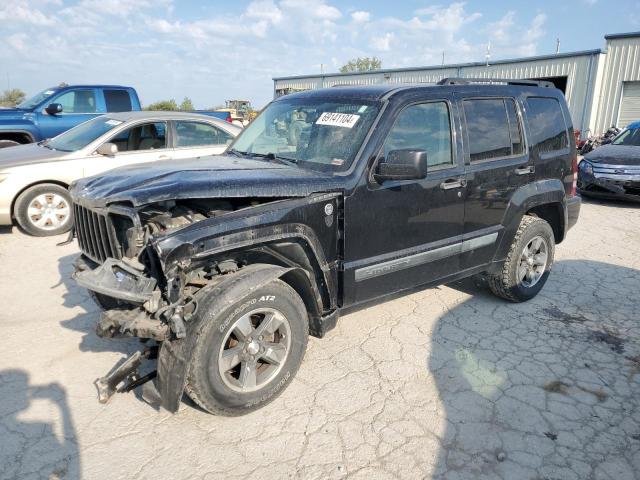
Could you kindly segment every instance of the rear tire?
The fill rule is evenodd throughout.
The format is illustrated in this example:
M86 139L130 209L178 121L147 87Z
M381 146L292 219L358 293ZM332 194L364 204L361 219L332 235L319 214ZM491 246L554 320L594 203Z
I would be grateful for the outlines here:
M0 140L0 148L6 148L20 145L20 143L16 141L10 140Z
M521 302L529 300L537 295L547 281L554 260L555 241L553 231L549 223L542 219L536 217L525 215L521 221L502 269L499 273L487 275L489 286L493 293L498 296L514 302Z
M34 236L50 236L62 234L70 230L73 223L71 198L67 189L57 184L44 183L30 187L19 195L15 203L14 210L15 217L20 227L27 233Z
M280 280L276 280L237 300L222 313L206 320L198 331L185 389L190 398L205 410L211 413L229 416L246 414L271 402L288 386L302 362L308 341L308 317L305 306L298 294L287 284ZM196 316L207 316L215 297L211 295L203 299L198 305Z

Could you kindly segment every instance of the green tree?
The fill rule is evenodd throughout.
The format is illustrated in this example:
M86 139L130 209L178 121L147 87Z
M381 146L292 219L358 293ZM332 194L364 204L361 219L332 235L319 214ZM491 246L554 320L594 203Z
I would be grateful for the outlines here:
M0 95L0 106L7 107L14 107L25 99L26 95L22 90L18 89L12 89L6 90Z
M340 73L357 72L362 72L373 71L381 69L382 65L381 60L376 57L360 57L353 59L349 60L345 65L340 68Z
M195 110L195 109L192 102L190 98L186 97L185 97L181 104L180 103L179 109L183 111L191 111Z
M145 110L156 111L175 111L179 109L177 103L173 98L169 100L163 100L150 104L145 107Z

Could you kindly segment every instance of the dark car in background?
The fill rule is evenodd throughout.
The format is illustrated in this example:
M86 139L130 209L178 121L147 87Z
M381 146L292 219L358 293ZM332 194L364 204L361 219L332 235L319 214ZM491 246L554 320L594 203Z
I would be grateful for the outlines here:
M617 136L610 144L604 145L586 155L579 165L578 188L582 195L609 198L616 198L636 201L640 201L640 120L631 124Z

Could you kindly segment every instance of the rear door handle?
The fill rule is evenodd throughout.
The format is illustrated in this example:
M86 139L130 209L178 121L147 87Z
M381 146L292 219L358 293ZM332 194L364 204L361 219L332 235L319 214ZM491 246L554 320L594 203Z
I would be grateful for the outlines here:
M455 179L450 179L446 180L440 184L440 188L443 190L447 190L461 188L465 186L466 185L466 181L462 179L457 179L453 178Z
M170 158L168 155L161 155L157 158L160 160L166 160Z
M520 167L515 169L515 173L518 175L524 175L531 174L535 172L535 167L533 166L528 166L524 167Z

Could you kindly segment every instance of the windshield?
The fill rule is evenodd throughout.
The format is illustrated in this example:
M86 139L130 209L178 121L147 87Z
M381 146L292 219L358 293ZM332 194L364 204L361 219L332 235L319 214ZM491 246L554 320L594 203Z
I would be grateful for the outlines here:
M48 89L41 92L27 100L24 101L17 106L17 108L24 109L31 109L35 107L46 99L53 95L58 91L55 89Z
M98 117L83 123L76 127L52 139L44 145L55 150L70 152L80 150L110 130L123 123L122 121L108 118L109 117Z
M613 145L636 146L640 146L640 128L633 129L628 129L619 134L612 142Z
M305 167L326 171L339 171L348 169L359 149L379 110L379 104L370 102L347 102L328 99L286 98L271 103L239 136L229 150L244 154L270 157L299 164Z

